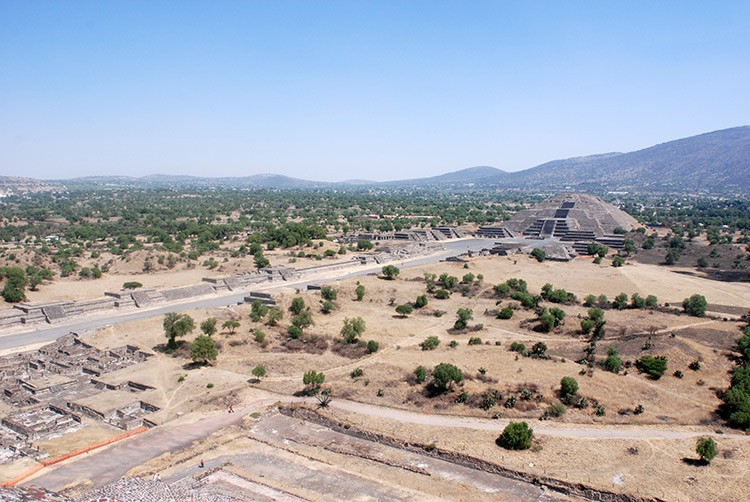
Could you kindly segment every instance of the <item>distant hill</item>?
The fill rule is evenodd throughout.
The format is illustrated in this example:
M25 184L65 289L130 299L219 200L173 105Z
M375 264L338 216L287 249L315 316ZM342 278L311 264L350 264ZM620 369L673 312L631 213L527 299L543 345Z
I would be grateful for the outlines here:
M468 187L510 189L544 189L555 191L574 189L659 191L750 194L750 126L742 126L672 141L629 153L608 153L551 161L529 169L510 173L490 166L477 166L431 177L383 182L352 180L334 183L313 181L272 174L262 174L240 177L206 177L163 175L155 175L138 178L123 176L98 176L57 181L65 184L82 183L122 185L213 186L229 186L243 188L255 188L396 187Z
M734 189L746 192L750 189L750 126L742 126L708 133L668 142L630 153L608 154L554 161L511 174L511 180L495 180L499 184L526 187L548 186L553 187L583 187L596 186L604 188L669 190L676 191L717 190L725 191Z
M457 185L482 184L488 180L495 180L502 179L510 174L497 168L488 166L477 166L443 174L432 177L384 182L383 184L401 186L405 185L414 186L419 186L442 185L448 184Z

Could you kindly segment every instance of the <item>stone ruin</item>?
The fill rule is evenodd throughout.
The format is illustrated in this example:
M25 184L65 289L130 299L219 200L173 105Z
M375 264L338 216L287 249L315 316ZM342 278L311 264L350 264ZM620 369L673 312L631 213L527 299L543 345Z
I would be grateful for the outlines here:
M580 193L568 193L555 196L526 210L519 212L502 226L494 227L482 227L478 233L488 237L498 238L502 235L513 236L524 236L530 239L544 239L555 238L564 243L569 243L577 253L587 253L588 243L596 242L615 249L623 249L624 237L615 233L616 229L620 228L626 231L632 230L637 225L637 221L627 213L593 195Z
M33 446L32 442L75 430L84 426L83 416L94 419L118 429L127 430L137 427L156 425L145 417L160 409L139 396L156 389L150 386L132 381L110 382L107 377L108 373L146 361L152 355L130 345L108 350L100 350L82 341L77 334L73 333L37 350L0 358L0 398L13 410L0 418L0 463L11 461L20 456L42 457L46 454Z

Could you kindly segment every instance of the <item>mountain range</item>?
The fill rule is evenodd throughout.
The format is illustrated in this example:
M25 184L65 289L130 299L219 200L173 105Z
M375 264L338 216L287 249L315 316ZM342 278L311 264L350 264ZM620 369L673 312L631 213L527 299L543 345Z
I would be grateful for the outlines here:
M669 192L724 193L750 194L750 126L742 126L671 141L629 153L609 153L551 161L525 170L508 172L489 166L472 167L432 177L382 182L355 180L334 183L305 180L274 174L262 174L240 177L205 177L162 175L153 175L139 178L120 176L96 176L57 181L66 184L157 185L223 186L269 188L380 187L384 188L409 187L462 187L508 189L525 189L554 191L567 190L615 190Z

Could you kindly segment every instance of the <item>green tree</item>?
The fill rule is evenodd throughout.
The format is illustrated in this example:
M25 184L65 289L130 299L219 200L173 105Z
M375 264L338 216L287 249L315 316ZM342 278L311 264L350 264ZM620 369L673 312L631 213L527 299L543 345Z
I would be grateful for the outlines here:
M365 321L360 317L353 318L345 318L343 326L340 332L346 343L352 344L357 342L359 338L364 332L366 328Z
M512 318L514 313L513 309L510 307L505 307L498 312L497 317L498 319L502 319L506 320Z
M191 345L191 357L194 362L201 362L207 365L209 361L214 361L217 359L218 353L214 340L210 336L202 335L197 337Z
M610 347L607 354L607 358L603 361L602 366L605 370L614 373L619 373L622 367L622 362L620 357L619 352L615 347Z
M356 287L355 292L357 301L362 301L363 298L365 294L365 286L360 284Z
M427 306L428 302L428 298L426 294L422 294L417 297L416 300L414 307L419 309L424 307Z
M321 295L324 300L326 300L333 301L337 299L337 290L332 287L328 286L324 286L321 290Z
M225 321L222 325L222 329L228 330L229 334L234 334L237 328L241 327L241 323L237 321L233 320L227 320L229 321Z
M426 381L427 375L427 370L426 368L422 366L418 366L414 371L415 378L418 383L423 383Z
M267 369L265 365L257 365L253 368L252 373L252 375L259 380L267 375Z
M255 322L260 322L264 316L269 312L269 307L260 300L256 299L251 304L251 319Z
M382 269L382 274L384 278L388 280L392 280L396 278L400 273L400 269L393 265L385 265Z
M5 283L2 291L2 295L6 302L11 303L15 303L23 301L25 298L25 293L24 291L27 284L27 278L24 270L19 267L2 267L3 274L1 275L5 277Z
M264 257L263 252L259 252L254 255L254 263L257 269L261 269L267 267L270 263L268 259Z
M718 452L717 445L713 438L709 437L701 437L697 439L695 451L700 456L700 460L706 464L710 464L711 461L717 456Z
M142 283L135 281L128 281L123 284L123 289L136 289L142 287L143 285Z
M448 290L452 290L456 288L459 282L458 278L454 276L450 275L446 273L440 274L439 280L441 284L444 288Z
M305 308L305 302L303 298L299 297L294 297L291 303L290 310L292 314L297 315L302 312Z
M367 353L374 353L378 351L380 346L378 342L374 340L369 340L367 343Z
M357 243L357 248L360 250L370 250L374 247L373 243L368 240L359 240Z
M459 368L452 364L448 363L440 363L432 370L433 384L438 391L446 392L452 388L454 383L459 384L463 379L463 374Z
M701 317L705 316L707 305L706 299L703 295L695 294L690 297L685 299L682 304L684 310L688 315L692 316Z
M314 324L312 317L312 314L309 308L306 308L296 315L292 316L291 321L292 325L297 327L301 329L304 329Z
M543 249L539 248L536 248L532 250L531 255L533 257L539 262L544 262L546 259L546 253Z
M468 325L468 321L473 319L473 313L472 309L468 308L459 308L457 312L457 319L454 325L454 329L458 330L462 330L466 329Z
M643 356L637 361L636 365L639 371L649 374L654 380L660 379L666 371L668 365L666 357Z
M405 318L414 311L410 304L403 304L396 307L395 310L400 317Z
M269 326L276 326L283 318L283 313L282 309L274 306L269 308L266 319L266 324Z
M433 335L426 338L420 345L423 351L428 350L434 350L440 343L440 339L436 336Z
M216 333L217 329L217 319L212 317L205 320L200 324L200 328L201 332L208 336L212 336Z
M328 314L329 313L334 309L334 305L331 301L327 300L326 300L322 302L321 310L324 314Z
M182 337L193 331L195 327L194 319L187 314L173 313L167 313L163 321L163 329L168 340L167 349L172 350L177 348L176 337Z
M525 450L531 448L533 440L533 429L530 428L526 422L510 422L504 429L502 433L497 440L497 444L505 449L514 450Z
M615 298L612 303L613 307L618 310L622 310L628 307L628 296L625 292L618 294Z
M314 370L308 370L303 376L303 384L305 385L307 393L311 394L316 392L325 381L325 376L323 372L317 372Z
M574 401L579 389L579 385L575 378L565 376L561 380L561 386L560 393L561 399L566 403L571 405Z

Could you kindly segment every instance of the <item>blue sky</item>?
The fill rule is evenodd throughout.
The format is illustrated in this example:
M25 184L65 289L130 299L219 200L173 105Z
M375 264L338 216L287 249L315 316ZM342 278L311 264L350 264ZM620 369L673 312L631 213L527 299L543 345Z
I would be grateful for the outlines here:
M513 172L554 159L614 151L630 151L686 136L750 123L750 2L744 1L569 1L204 1L106 1L84 2L0 0L0 175L64 178L94 174L147 175L153 173L228 176L270 172L317 180L371 179L382 180L427 176L478 165L490 165Z

